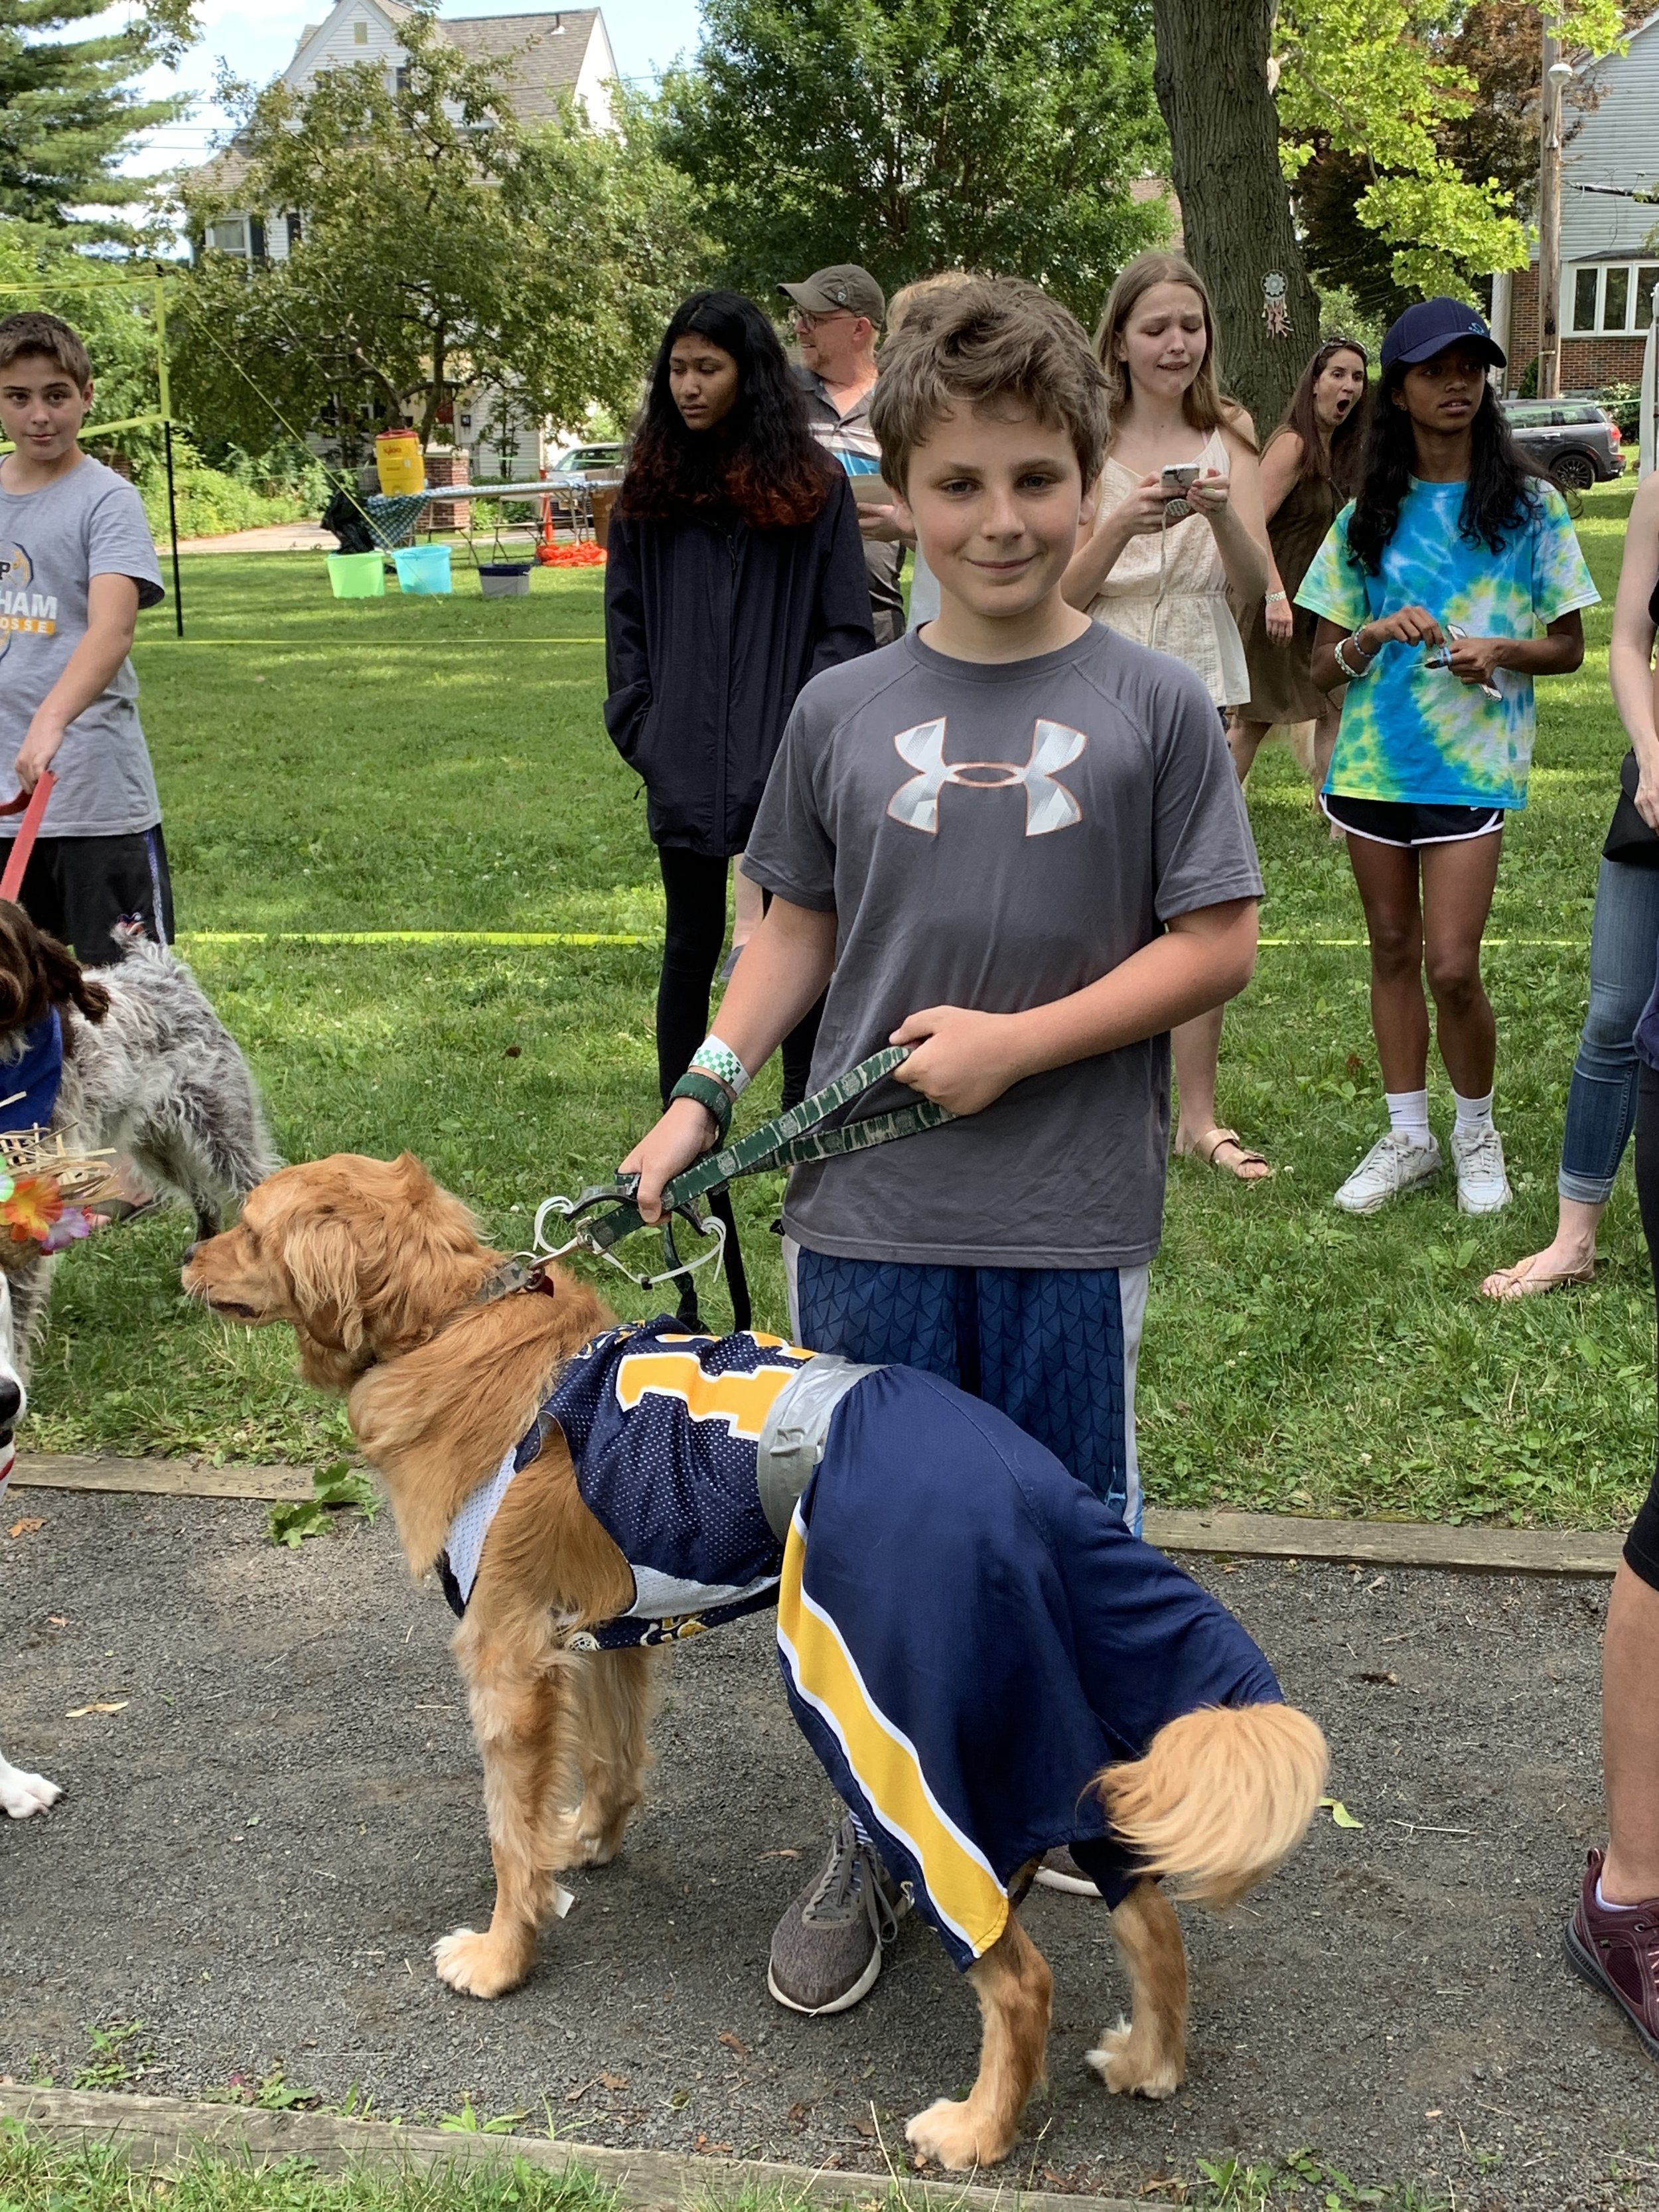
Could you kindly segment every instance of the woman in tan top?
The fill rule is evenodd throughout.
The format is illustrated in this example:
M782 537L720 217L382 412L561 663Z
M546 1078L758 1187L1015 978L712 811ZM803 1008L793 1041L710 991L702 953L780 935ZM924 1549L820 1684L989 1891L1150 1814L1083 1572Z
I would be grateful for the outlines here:
M1252 609L1268 588L1269 554L1254 432L1247 413L1222 395L1215 357L1213 311L1201 279L1187 262L1170 253L1146 253L1127 264L1114 283L1097 334L1096 349L1111 387L1109 437L1092 532L1081 538L1065 579L1066 599L1122 635L1184 661L1204 682L1218 711L1247 700L1250 687L1245 653L1228 599ZM1174 1148L1252 1182L1272 1173L1267 1160L1218 1123L1215 1095L1223 1009L1176 1027L1173 1042L1180 1109ZM1166 497L1160 471L1172 464L1196 464L1200 473L1180 500Z

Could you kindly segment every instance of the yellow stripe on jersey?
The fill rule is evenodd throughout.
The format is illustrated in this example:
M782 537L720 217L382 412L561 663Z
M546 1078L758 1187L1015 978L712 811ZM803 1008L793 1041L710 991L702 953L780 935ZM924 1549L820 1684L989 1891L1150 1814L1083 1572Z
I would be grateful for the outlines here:
M690 1420L724 1421L732 1435L757 1440L776 1397L799 1375L799 1366L766 1366L750 1372L706 1373L694 1354L653 1352L627 1355L619 1364L616 1382L617 1400L624 1411L634 1411L647 1395L664 1395L684 1405ZM802 1363L811 1356L802 1352Z
M798 1514L787 1537L778 1600L777 1635L798 1693L823 1717L836 1734L857 1781L881 1822L907 1842L920 1864L929 1898L940 1916L979 1957L1002 1936L1010 1914L1006 1893L983 1857L934 1801L913 1744L884 1715L871 1696L832 1620L802 1589L806 1542Z

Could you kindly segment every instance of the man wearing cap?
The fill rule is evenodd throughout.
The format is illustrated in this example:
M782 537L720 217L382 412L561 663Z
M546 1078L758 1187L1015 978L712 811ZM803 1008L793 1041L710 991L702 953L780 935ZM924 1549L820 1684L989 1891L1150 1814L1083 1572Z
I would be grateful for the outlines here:
M877 380L876 343L886 307L883 292L866 270L851 264L826 266L802 282L778 287L793 301L800 364L792 371L804 392L809 420L817 436L852 477L880 474L879 448L869 425L868 405ZM882 542L872 533L891 526L861 514L872 618L878 646L893 641L903 633L905 623L899 578L904 550L901 542Z

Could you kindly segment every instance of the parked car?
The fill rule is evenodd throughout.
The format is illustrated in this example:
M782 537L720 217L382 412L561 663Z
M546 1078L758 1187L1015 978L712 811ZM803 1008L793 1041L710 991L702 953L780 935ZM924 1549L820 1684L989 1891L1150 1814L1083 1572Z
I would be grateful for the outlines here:
M549 472L550 480L556 484L572 482L604 483L619 480L623 469L624 445L619 441L580 445L561 455Z
M1620 428L1604 408L1591 401L1511 399L1502 402L1513 435L1522 452L1565 493L1582 492L1597 483L1618 478L1624 467Z
M592 520L589 495L595 486L618 485L623 471L625 448L621 441L602 441L579 446L561 455L548 472L547 480L553 491L552 506L556 520L570 527L585 526Z

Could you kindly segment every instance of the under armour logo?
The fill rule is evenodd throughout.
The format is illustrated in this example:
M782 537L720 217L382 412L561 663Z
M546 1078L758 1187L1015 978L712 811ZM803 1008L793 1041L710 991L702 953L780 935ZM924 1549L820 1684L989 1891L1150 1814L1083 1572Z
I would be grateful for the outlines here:
M886 812L898 823L930 835L937 834L940 792L950 784L985 791L1023 787L1026 810L1025 836L1041 836L1073 825L1082 819L1082 808L1069 790L1054 779L1058 771L1077 760L1087 747L1086 733L1042 718L1036 721L1030 757L1024 766L1000 761L945 762L945 719L942 717L896 734L894 744L902 759L919 772L894 793Z

